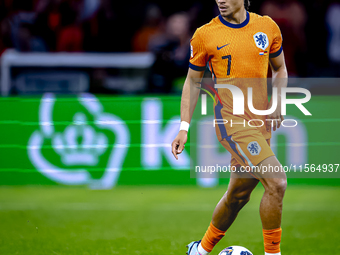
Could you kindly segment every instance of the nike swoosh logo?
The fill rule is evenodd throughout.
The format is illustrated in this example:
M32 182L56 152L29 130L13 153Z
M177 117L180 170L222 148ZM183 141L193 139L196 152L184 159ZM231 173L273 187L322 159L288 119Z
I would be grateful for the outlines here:
M274 242L273 240L272 244L275 244L273 245L278 244L281 242Z
M217 46L217 50L219 50L230 44L231 43L224 45L220 47Z

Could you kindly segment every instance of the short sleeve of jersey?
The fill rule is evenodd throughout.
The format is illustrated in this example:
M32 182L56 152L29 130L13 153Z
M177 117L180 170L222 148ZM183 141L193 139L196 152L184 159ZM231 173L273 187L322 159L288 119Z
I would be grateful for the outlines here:
M282 51L282 40L283 42L282 35L280 29L276 23L270 18L269 18L271 23L272 31L272 39L273 37L272 43L270 47L270 58L272 58L276 57L280 55Z
M205 47L204 42L201 38L200 34L200 30L198 29L193 36L190 42L190 54L189 67L194 70L197 71L203 71L206 69L207 57L207 53Z

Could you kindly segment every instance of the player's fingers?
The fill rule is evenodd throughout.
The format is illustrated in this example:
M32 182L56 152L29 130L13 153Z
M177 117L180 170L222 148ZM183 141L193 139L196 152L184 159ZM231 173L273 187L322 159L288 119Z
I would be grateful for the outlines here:
M172 153L177 160L178 160L177 152L178 142L176 141L175 143L175 140L172 144Z
M179 144L177 151L177 154L183 153L182 152L184 148L184 145L183 140L182 142L180 139Z
M280 128L281 124L281 116L277 121L277 128Z
M272 120L273 124L273 131L276 131L277 124L277 120L275 119Z
M271 119L268 115L268 121L266 121L266 127L268 133L271 129L271 122L272 124Z
M281 121L284 121L284 117L285 116L281 115Z

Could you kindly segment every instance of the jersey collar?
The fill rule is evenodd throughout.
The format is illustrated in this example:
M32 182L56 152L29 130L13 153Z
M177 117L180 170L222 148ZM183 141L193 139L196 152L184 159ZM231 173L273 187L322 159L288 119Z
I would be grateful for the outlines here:
M238 24L234 24L227 22L220 14L219 17L220 21L225 25L231 28L241 28L245 26L249 23L250 17L249 13L247 10L246 18L242 23Z

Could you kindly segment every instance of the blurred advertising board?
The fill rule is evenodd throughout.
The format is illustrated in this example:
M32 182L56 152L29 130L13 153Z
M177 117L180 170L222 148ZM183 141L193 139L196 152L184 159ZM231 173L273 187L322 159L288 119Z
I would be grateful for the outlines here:
M0 118L1 139L0 150L1 160L0 185L35 185L39 184L80 185L95 189L109 189L117 185L141 185L145 184L174 185L198 184L204 186L211 186L228 181L216 178L206 178L200 179L190 178L190 152L191 148L189 140L184 152L180 156L178 162L171 154L171 143L178 131L180 120L180 96L148 97L137 97L103 96L86 93L68 97L47 93L40 97L18 97L0 98L1 111ZM299 121L296 128L281 128L272 134L272 148L283 165L296 165L315 164L316 166L326 164L339 164L340 140L338 133L340 101L340 96L313 96L306 106L312 114L312 118L303 115L296 107L291 106L287 108L288 115ZM215 157L229 162L228 152L218 149ZM325 179L332 179L336 183L340 174L326 175ZM204 137L205 132L196 130L197 136ZM216 136L211 138L214 144L218 144ZM205 155L201 155L203 161Z

